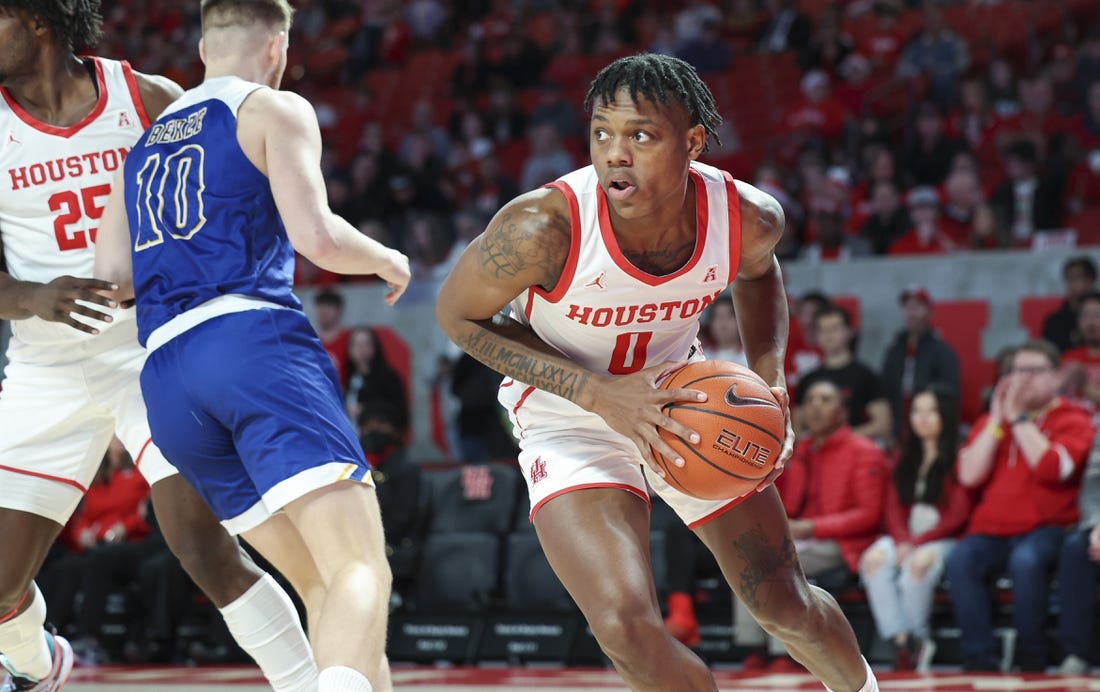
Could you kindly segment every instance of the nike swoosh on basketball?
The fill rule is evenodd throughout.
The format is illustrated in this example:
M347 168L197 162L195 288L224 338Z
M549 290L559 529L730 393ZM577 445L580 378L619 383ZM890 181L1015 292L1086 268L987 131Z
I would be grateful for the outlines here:
M760 405L772 407L776 407L776 402L756 397L744 397L737 394L736 391L737 384L733 383L727 390L724 397L726 403L732 406L747 406Z

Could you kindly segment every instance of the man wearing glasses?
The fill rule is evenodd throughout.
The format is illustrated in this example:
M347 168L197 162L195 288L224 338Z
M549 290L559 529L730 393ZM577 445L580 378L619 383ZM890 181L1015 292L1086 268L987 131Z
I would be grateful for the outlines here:
M945 567L956 620L962 631L960 645L967 670L998 670L989 588L995 578L1005 574L1013 581L1013 624L1016 631L1019 666L1025 671L1042 671L1047 665L1045 633L1050 575L1058 560L1064 534L1078 519L1077 499L1083 467L1096 431L1087 410L1056 395L1061 381L1058 350L1051 343L1039 340L1027 342L1014 351L1011 369L996 385L988 413L976 422L958 456L957 473L961 483L982 493L971 517L966 534L949 556Z

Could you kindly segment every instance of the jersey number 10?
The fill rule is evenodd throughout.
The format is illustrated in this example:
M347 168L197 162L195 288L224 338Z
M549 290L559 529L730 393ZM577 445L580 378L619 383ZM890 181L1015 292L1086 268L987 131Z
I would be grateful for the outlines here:
M137 232L133 249L138 252L163 243L166 234L177 240L188 240L203 227L205 222L203 193L205 189L204 174L205 149L192 143L163 158L159 152L149 155L136 177L137 189Z

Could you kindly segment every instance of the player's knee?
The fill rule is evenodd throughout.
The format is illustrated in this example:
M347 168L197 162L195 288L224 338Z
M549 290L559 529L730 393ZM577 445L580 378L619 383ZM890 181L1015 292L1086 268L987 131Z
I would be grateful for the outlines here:
M622 662L639 657L648 657L654 642L665 642L667 638L663 624L653 611L650 603L623 603L605 610L594 617L589 617L589 623L595 637L606 654L614 660Z
M819 616L820 598L808 584L799 584L793 581L788 583L770 585L767 600L751 611L754 617L764 630L786 642L795 634L806 630ZM827 597L826 592L821 592L822 597Z
M200 589L219 607L223 607L237 598L254 585L262 573L236 541L226 534L208 542L199 535L188 535L182 540L175 541L171 547L186 572Z

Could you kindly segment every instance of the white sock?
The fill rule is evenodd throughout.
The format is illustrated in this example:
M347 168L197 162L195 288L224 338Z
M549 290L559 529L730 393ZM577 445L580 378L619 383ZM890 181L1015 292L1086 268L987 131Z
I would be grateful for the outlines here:
M879 688L877 684L877 680L871 668L864 657L860 657L863 661L867 677L863 686L856 692L879 692ZM826 687L827 692L832 692L830 688Z
M317 692L372 692L373 688L367 678L361 673L351 668L343 666L332 666L321 670L318 679Z
M52 668L53 660L43 628L45 622L47 609L45 601L37 587L32 581L31 590L31 604L23 613L0 624L0 653L6 657L13 671L35 680L40 680L48 675Z
M242 596L219 610L237 644L256 661L275 692L314 692L317 688L318 673L313 654L290 597L269 574L265 574Z

